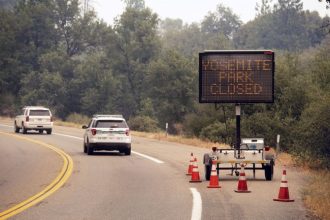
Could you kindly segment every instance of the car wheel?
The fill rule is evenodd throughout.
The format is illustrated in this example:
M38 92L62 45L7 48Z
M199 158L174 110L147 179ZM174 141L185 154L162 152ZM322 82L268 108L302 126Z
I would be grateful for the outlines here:
M87 146L87 153L88 155L92 155L94 151L93 147L89 146Z
M18 133L20 129L21 128L17 127L16 122L16 120L14 124L14 129L15 133Z
M47 132L47 134L51 134L52 133L52 129L48 129Z
M131 144L127 145L127 147L124 152L126 156L127 155L131 155L131 145L129 145Z
M27 130L24 126L24 124L22 124L22 132L23 134L27 134Z
M83 149L84 153L87 153L87 148L85 142L83 144Z
M87 150L87 154L90 155L92 155L94 151L93 146L89 143L88 139L86 145Z
M125 150L125 155L131 155L131 148L129 148Z

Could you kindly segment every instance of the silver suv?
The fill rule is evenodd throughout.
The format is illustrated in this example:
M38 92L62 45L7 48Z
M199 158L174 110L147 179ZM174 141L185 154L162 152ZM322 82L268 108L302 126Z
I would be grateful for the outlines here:
M87 124L81 127L86 130L84 134L84 145L83 143L84 153L91 155L94 151L103 150L107 150L111 151L116 150L127 155L131 155L131 138L128 125L122 115L94 115L88 126Z

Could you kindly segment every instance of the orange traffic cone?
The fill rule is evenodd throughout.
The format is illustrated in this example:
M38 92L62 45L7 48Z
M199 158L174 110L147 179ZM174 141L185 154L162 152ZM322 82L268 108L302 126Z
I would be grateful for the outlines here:
M221 186L219 184L219 179L216 169L216 161L212 161L212 166L210 178L209 186L206 187L211 188L221 188Z
M235 192L240 193L249 193L252 191L249 191L247 186L247 182L244 170L244 164L241 164L241 169L239 177L238 187L237 190L234 190Z
M199 172L198 169L197 159L195 158L194 160L192 172L191 178L190 182L202 182L200 178Z
M278 197L277 199L273 199L274 201L289 202L293 202L294 200L289 198L289 195L288 182L286 178L286 169L285 166L283 170L282 177Z
M191 153L191 157L189 167L188 165L188 170L186 174L187 175L192 175L193 165L194 160L193 153Z

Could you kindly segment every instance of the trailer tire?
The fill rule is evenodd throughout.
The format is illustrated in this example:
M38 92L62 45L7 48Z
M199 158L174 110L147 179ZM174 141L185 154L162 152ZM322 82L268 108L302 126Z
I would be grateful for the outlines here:
M265 177L266 181L271 181L273 177L273 165L271 164L265 164L264 167L265 173Z

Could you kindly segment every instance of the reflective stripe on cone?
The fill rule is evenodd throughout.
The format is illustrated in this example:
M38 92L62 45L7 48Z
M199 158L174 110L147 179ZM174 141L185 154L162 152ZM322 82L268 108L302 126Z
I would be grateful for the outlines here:
M284 166L282 175L280 187L278 197L277 199L273 199L274 201L287 202L292 202L295 200L291 199L290 199L289 195L288 182L286 178L286 170L285 166Z
M191 179L189 182L202 182L200 178L199 172L198 169L197 159L195 158L194 160L192 172Z
M244 164L241 164L241 169L239 177L238 185L237 190L234 190L235 192L240 193L249 193L252 191L249 191L247 186L247 182L244 169Z

